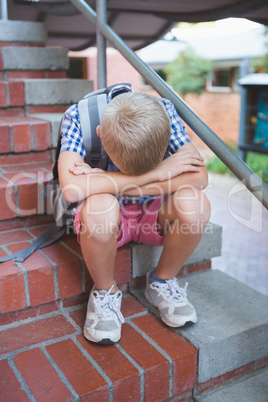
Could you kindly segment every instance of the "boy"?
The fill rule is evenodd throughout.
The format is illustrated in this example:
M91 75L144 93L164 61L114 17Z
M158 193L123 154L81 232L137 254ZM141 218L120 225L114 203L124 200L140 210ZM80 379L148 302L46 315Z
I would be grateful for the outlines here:
M165 246L156 268L147 275L146 298L159 309L162 320L169 326L179 327L189 322L195 323L197 319L195 309L187 299L186 288L180 288L175 277L199 243L210 216L210 204L202 191L207 185L207 174L203 159L192 144L180 119L172 103L166 99L157 99L148 95L132 92L128 87L116 86L108 95L108 104L102 118L101 125L96 128L109 159L106 170L92 168L84 163L85 151L83 146L79 118L76 105L71 106L66 112L62 125L62 145L59 160L59 179L64 196L70 203L83 201L76 211L74 224L85 262L94 283L88 302L87 316L84 328L84 336L90 341L106 344L117 342L121 335L121 327L124 320L120 310L122 294L113 280L113 269L117 248L131 241ZM169 156L162 160L167 152Z

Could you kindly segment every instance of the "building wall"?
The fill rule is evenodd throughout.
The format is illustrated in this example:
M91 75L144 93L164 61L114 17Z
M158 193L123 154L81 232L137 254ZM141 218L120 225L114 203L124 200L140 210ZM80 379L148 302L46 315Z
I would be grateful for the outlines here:
M187 94L183 99L207 125L226 143L229 145L233 145L238 143L239 131L240 105L240 93L214 93L206 92L201 95ZM188 133L198 147L207 147L192 130L188 127Z
M139 91L141 87L142 79L140 75L129 62L114 49L108 47L107 52L107 86L109 86L118 83L131 83L134 90ZM96 49L92 49L88 54L87 59L87 79L94 81L94 89L97 89L97 56Z
M188 106L228 145L233 145L238 143L239 129L240 101L240 93L214 93L206 92L201 95L192 94L188 94L182 98ZM186 124L187 131L190 137L197 147L202 148L207 148L206 144L196 135L190 127ZM157 96L159 96L153 91L143 91Z

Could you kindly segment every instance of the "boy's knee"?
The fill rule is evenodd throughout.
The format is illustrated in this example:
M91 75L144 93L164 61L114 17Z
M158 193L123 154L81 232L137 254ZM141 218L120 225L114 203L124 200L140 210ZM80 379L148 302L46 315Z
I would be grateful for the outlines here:
M173 203L174 201L176 219L180 219L178 220L190 224L198 222L203 225L207 224L210 218L211 209L210 208L210 203L204 192L198 189L192 187L188 187L180 190L173 194Z
M84 205L81 212L82 216L94 218L97 217L97 219L106 216L117 216L119 213L119 206L118 202L115 197L109 194L96 194L98 195L93 195L89 197L85 200Z
M87 198L81 211L80 218L81 224L87 231L91 233L91 236L96 235L100 235L104 240L117 232L117 229L120 222L120 209L119 204L115 197L109 194L97 194L99 195L94 195Z

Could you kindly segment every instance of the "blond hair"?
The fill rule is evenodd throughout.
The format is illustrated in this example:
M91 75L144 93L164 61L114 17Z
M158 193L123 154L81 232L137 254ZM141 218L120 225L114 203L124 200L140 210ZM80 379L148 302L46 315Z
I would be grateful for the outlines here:
M170 119L161 101L156 98L149 95L136 92L131 92L119 95L112 100L109 104L103 115L101 125L101 139L104 147L107 153L113 162L124 174L137 175L143 174L149 171L159 164L162 160L168 145L170 133Z

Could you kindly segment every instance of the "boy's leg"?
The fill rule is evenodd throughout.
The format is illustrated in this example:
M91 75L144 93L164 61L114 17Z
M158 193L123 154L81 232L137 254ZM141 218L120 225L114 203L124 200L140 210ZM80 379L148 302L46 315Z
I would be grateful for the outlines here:
M176 192L169 197L165 199L159 211L158 222L163 233L165 232L164 247L157 266L155 270L155 275L163 279L170 279L174 277L178 274L182 267L196 248L200 241L210 217L210 204L204 193L200 190L191 187L187 187Z
M81 225L80 242L83 256L85 263L97 290L109 290L114 284L113 269L114 271L114 262L117 250L117 234L120 221L120 209L117 200L112 196L108 194L102 195L95 195L88 198L84 204L80 216ZM114 287L112 293L117 289Z
M197 246L202 237L207 223L210 217L210 204L203 192L193 188L184 188L165 199L159 211L158 223L164 235L165 232L164 247L157 266L153 274L148 275L145 295L148 300L159 309L162 320L168 325L174 327L179 327L189 322L195 323L197 320L195 309L187 299L187 295L186 288L180 288L175 277Z
M108 344L116 342L120 339L121 333L121 326L124 320L120 310L122 298L122 293L117 287L114 281L114 262L117 250L117 234L120 221L120 211L118 202L114 197L108 194L91 196L85 202L81 211L80 216L81 225L80 240L82 252L86 265L93 280L94 286L90 294L87 310L87 315L84 330L84 336L91 341L104 344Z

